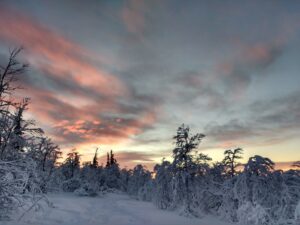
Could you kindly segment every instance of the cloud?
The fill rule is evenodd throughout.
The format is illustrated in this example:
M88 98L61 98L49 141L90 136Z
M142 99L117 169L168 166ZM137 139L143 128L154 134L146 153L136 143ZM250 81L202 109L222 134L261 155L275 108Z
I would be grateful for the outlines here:
M92 59L90 53L85 49L73 42L33 21L33 20L23 15L18 12L3 8L1 8L0 15L0 38L15 44L24 46L31 54L29 60L30 63L41 70L46 70L54 76L66 76L71 78L79 84L99 91L105 95L118 95L125 92L126 90L121 81L112 75L101 70L91 64Z
M228 105L233 106L247 97L246 94L250 86L254 80L261 79L269 74L266 70L274 63L278 60L284 50L284 44L280 41L269 42L271 43L255 43L251 45L241 44L236 45L237 51L238 53L230 58L213 64L210 69L196 71L194 70L184 71L173 79L172 82L177 88L169 92L171 97L176 95L175 101L190 103L191 101L198 105L205 110L221 110L228 109Z
M259 134L252 130L252 127L247 127L250 125L240 121L237 119L233 119L221 125L216 123L212 123L208 125L205 127L204 132L207 136L212 137L217 140L220 141L235 141L240 140L251 137Z
M123 21L129 32L139 35L141 35L143 32L145 24L145 18L144 18L146 10L146 4L144 0L130 0L128 1L127 1L121 12L121 17Z
M227 61L221 63L216 66L216 75L215 79L220 81L221 83L225 84L225 91L231 95L236 96L243 95L251 83L255 78L259 78L264 75L263 71L271 65L281 56L284 49L284 43L277 41L268 43L257 43L250 45L245 45L237 46L240 50L236 57L231 60Z
M210 110L213 109L217 109L225 106L226 102L224 96L215 86L210 79L210 77L208 74L194 71L188 71L177 77L173 81L180 87L175 91L177 91L176 95L179 97L180 101L189 102L201 99L200 100L201 104L206 108Z
M95 59L93 54L78 44L66 38L60 34L36 22L32 19L16 11L6 8L0 8L0 39L18 46L22 44L26 49L26 58L30 63L32 68L26 76L21 78L22 85L25 89L21 91L21 95L32 97L31 111L40 123L46 126L50 126L49 132L62 144L95 141L110 143L118 142L149 129L156 120L157 106L159 100L146 95L137 94L133 88L128 86L120 79L101 68L103 62L99 61L100 66L94 66Z
M271 124L277 128L284 129L294 129L300 127L300 101L299 97L300 95L300 91L296 91L288 95L277 98L267 101L260 100L250 105L251 112L258 123L265 124ZM276 122L274 125L274 120Z
M120 142L139 134L150 128L156 122L158 110L156 107L159 103L149 97L137 95L125 100L135 103L125 104L126 102L116 104L116 101L106 101L94 103L94 102L88 104L82 99L84 106L79 107L70 102L70 98L63 95L59 98L56 93L32 86L28 86L23 91L23 95L28 94L32 97L32 103L29 108L33 112L40 123L44 122L52 127L47 131L61 144L74 144L96 142L103 144L111 144ZM77 95L75 102L80 106L80 95Z
M222 124L218 123L211 123L206 126L204 132L207 136L213 139L221 145L238 145L248 143L248 144L255 140L256 145L273 145L296 137L300 129L300 109L299 90L286 96L276 98L269 100L260 100L247 106L247 110L249 113L247 117L243 119L236 119L238 118L231 119Z
M58 136L63 135L65 139L65 142L77 143L86 142L98 142L102 144L110 144L119 142L126 139L143 132L148 128L150 128L152 123L155 121L155 114L150 112L135 118L127 119L119 117L108 119L97 118L97 119L92 121L86 120L64 120L54 126L54 134Z

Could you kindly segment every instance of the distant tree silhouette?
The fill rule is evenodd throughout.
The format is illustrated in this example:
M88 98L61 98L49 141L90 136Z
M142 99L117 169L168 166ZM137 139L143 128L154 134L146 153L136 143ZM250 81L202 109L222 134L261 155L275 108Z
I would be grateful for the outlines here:
M223 161L223 163L227 169L226 169L231 177L235 177L234 176L237 172L236 170L238 166L242 165L236 161L242 159L242 155L243 151L241 148L237 148L233 150L226 150L224 153L225 157Z
M107 168L110 167L110 156L108 152L107 153L107 159L106 166Z
M111 149L110 153L107 153L107 158L106 167L110 167L114 165L118 165L117 161L112 150Z
M91 167L92 166L93 168L97 168L98 166L98 154L97 156L98 152L98 148L97 147L95 153Z
M110 152L110 166L115 165L117 164L117 160L115 158L112 149Z

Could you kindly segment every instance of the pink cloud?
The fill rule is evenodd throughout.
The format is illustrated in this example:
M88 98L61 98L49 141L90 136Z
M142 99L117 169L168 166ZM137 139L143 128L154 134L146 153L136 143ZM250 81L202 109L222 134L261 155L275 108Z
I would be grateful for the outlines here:
M0 40L18 46L23 45L26 50L26 58L34 68L46 76L55 79L59 84L71 82L75 86L66 88L71 92L67 93L65 89L58 91L42 88L29 82L22 84L26 88L20 92L21 96L28 96L32 97L32 103L29 108L37 121L45 125L52 126L51 132L55 139L64 144L69 143L87 143L94 142L116 143L142 132L144 128L151 125L156 120L156 111L146 107L137 112L126 109L119 102L120 98L126 101L131 101L134 97L129 88L119 79L115 76L96 66L92 63L94 55L83 47L69 39L45 26L38 23L31 18L11 9L5 8L0 8ZM127 119L126 114L134 114L133 118ZM109 114L113 118L108 118L105 114ZM121 115L115 119L115 115Z
M57 33L39 24L32 19L15 11L2 8L0 11L0 39L7 41L16 45L23 45L30 54L28 57L31 64L40 69L46 70L54 76L69 76L79 84L93 89L105 95L120 95L126 93L126 88L122 82L112 75L96 67L90 63L92 55L85 49L79 45Z

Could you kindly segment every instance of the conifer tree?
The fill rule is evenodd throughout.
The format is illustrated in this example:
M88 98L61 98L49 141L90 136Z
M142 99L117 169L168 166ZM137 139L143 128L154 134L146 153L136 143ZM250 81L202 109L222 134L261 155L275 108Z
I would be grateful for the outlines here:
M115 165L117 165L117 161L114 156L112 149L110 152L110 166Z
M107 157L106 168L109 168L111 164L109 163L111 163L110 158L110 156L108 152L107 153Z
M98 154L97 156L98 152L98 148L96 148L95 154L93 159L92 166L93 168L97 168L98 166Z

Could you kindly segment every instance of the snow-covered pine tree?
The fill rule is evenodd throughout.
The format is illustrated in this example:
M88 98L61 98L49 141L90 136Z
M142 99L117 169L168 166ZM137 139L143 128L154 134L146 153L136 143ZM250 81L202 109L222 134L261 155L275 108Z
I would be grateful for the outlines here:
M205 136L204 134L198 133L194 135L190 135L190 129L183 124L177 129L177 134L173 138L175 141L175 147L173 151L173 164L172 162L174 176L173 179L173 183L174 187L173 192L173 202L174 206L183 206L183 213L188 215L190 214L197 215L196 209L193 209L192 202L192 190L194 177L195 165L193 161L193 153L198 147L201 141Z
M253 156L255 157L250 157L248 161L245 165L243 173L238 176L234 186L233 192L234 196L238 201L237 217L239 221L248 224L269 224L273 222L271 214L272 202L280 193L279 189L276 189L276 185L273 180L274 162L267 158L257 155ZM253 214L257 214L254 217Z
M151 173L145 169L142 165L139 165L135 166L130 177L129 176L128 189L128 193L133 196L137 196L137 198L139 194L142 195L146 195L146 193L143 193L141 192L144 187L147 188L144 186L148 184L148 183L151 179ZM145 191L144 189L143 191ZM149 201L149 198L148 199Z
M123 192L128 193L128 188L129 180L131 175L131 171L129 171L125 168L123 168L122 170L121 168L120 175L120 190Z
M154 182L153 197L153 201L156 206L161 209L169 209L172 207L173 195L172 197L173 192L172 188L173 172L172 168L173 169L172 165L169 161L165 161L164 158L161 164L157 164L154 168L155 177Z
M98 148L97 147L95 153L92 164L91 166L94 168L97 168L98 166Z
M107 153L107 163L104 171L105 175L104 184L107 188L115 189L119 189L121 184L120 183L120 170L119 165L116 159L112 150L109 152L111 153Z
M76 149L72 149L72 151L68 153L67 157L64 162L61 166L61 171L64 177L64 181L62 184L62 188L63 190L68 192L72 192L81 187L81 181L79 180L80 170L80 156Z

